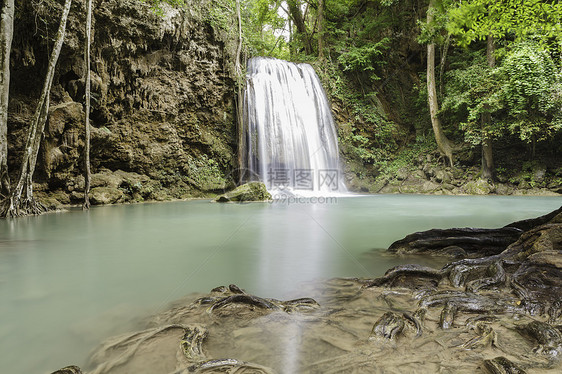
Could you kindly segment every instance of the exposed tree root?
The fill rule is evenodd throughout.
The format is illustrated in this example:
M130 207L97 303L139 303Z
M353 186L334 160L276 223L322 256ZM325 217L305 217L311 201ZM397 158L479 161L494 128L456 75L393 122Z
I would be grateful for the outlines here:
M95 370L90 373L93 374L99 374L106 373L118 366L126 364L134 355L138 350L141 345L150 339L163 332L173 329L183 329L188 330L190 326L178 324L169 325L150 329L118 337L108 342L100 348L93 359L105 354L109 351L124 348L124 351L120 353L117 357L109 361L106 361L97 366Z
M494 374L510 373L511 374L526 374L526 371L521 368L503 356L500 356L493 359L484 360L484 368L487 373Z
M68 366L58 370L50 374L82 374L82 373L81 369L77 366L71 365L73 366Z
M235 359L213 359L211 360L203 361L188 368L189 373L195 373L222 372L232 374L242 374L248 372L254 374L274 374L275 372L271 369L264 366Z
M306 312L315 310L319 308L319 304L312 298L302 298L285 301L273 299L268 299L248 294L243 291L235 285L230 285L228 288L224 287L218 287L212 290L212 292L221 294L234 293L234 295L224 296L217 298L208 297L197 300L201 305L208 304L212 305L206 310L210 314L214 314L229 315L233 313L227 309L243 307L267 313L278 311L283 311L288 313L299 312Z
M11 198L6 198L0 205L0 218L14 218L26 216L31 215L39 215L44 213L48 211L47 207L35 199L24 199L19 201L15 201Z

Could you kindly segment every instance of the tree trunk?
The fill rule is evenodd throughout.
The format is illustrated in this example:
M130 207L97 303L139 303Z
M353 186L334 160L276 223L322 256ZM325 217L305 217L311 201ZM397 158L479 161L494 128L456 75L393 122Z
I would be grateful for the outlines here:
M323 51L324 47L324 0L318 0L318 57L321 61L324 57Z
M303 44L304 49L306 54L311 54L312 48L310 41L307 35L306 27L299 0L287 0L287 4L289 9L290 17L291 17Z
M44 128L48 113L50 98L50 92L57 62L64 40L67 20L71 5L72 0L65 0L63 11L53 50L50 57L46 77L39 101L37 105L35 113L32 119L28 133L18 181L9 198L4 204L0 216L5 217L13 217L30 214L39 214L47 210L45 207L34 199L33 192L32 179L36 164L37 157ZM25 194L22 199L22 194L25 188Z
M9 96L10 74L10 55L13 36L14 4L14 0L4 0L0 15L0 197L7 198L10 193L10 183L8 171L7 158L8 151L7 144L7 125Z
M91 86L90 67L90 57L91 35L92 9L92 0L87 0L87 9L86 20L85 37L84 62L85 84L85 136L84 159L85 164L84 175L85 181L84 196L83 209L89 209L90 205L89 196L91 180L90 157L90 90Z
M494 180L495 175L495 169L493 157L492 138L486 131L486 127L491 125L491 114L487 112L482 115L481 134L482 161L481 170L481 178ZM494 52L495 48L493 36L489 35L487 38L487 58L488 66L492 69L495 65L495 59Z
M441 60L439 67L439 96L443 98L443 86L442 79L444 74L446 58L448 53L448 50L450 46L450 34L448 34L444 44L442 53Z
M241 55L242 47L242 24L240 8L240 0L236 0L236 9L238 24L238 43L236 52L235 71L237 83L237 97L236 102L237 106L236 110L237 114L238 136L238 163L239 173L238 178L239 184L243 183L243 180L245 173L244 154L246 149L244 139L245 139L244 132L245 132L243 118L243 92L242 87L244 83L244 79L242 71Z
M432 125L436 141L440 152L448 158L450 166L453 166L452 146L451 143L444 133L439 118L437 117L438 105L436 89L435 68L435 43L431 43L427 45L427 79L428 101ZM431 0L429 6L427 13L427 25L431 24L433 20L434 0Z

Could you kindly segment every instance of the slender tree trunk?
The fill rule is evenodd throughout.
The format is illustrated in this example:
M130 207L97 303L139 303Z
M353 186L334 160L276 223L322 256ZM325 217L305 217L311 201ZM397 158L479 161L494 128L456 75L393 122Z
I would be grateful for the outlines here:
M486 179L494 179L495 175L495 169L493 155L492 139L486 130L486 127L490 126L492 121L490 112L488 111L482 115L481 130L482 166L481 164L481 178ZM491 68L495 67L495 59L494 52L495 48L493 36L489 35L487 38L487 62L489 67Z
M428 101L432 125L436 141L440 152L448 158L450 166L453 166L452 146L450 141L444 133L439 119L437 115L438 109L438 103L436 90L435 67L435 43L431 43L427 45L427 79ZM432 23L433 19L434 0L431 0L429 6L427 13L427 22L428 24Z
M318 0L318 57L321 61L324 57L324 0Z
M450 34L448 34L443 48L441 59L439 67L439 96L443 98L443 86L442 79L444 74L446 58L448 53L448 50L450 46Z
M245 132L243 118L243 94L242 87L244 83L242 73L241 53L242 49L242 24L240 6L240 0L236 0L236 8L238 24L238 43L236 52L235 71L237 83L237 106L236 111L237 111L238 145L238 160L239 174L238 178L240 184L243 183L243 179L245 174L244 154L246 149L244 140L245 138Z
M8 150L7 145L7 125L9 96L10 74L10 55L13 36L14 7L14 0L4 0L0 15L0 196L7 198L10 193L10 184L7 161Z
M91 27L92 17L92 0L87 0L86 26L85 31L84 67L85 79L85 136L84 159L85 166L84 173L85 183L83 209L89 209L90 205L89 196L91 180L90 157L90 91L91 87L90 66Z
M312 50L312 47L306 31L306 26L300 5L300 0L287 0L287 3L290 17L291 17L303 44L304 49L306 54L311 54Z
M34 200L33 193L32 178L34 173L41 140L45 124L48 114L50 99L50 92L57 62L64 40L66 28L66 24L72 1L73 0L65 0L63 11L53 50L50 57L46 77L39 101L37 105L35 113L32 119L28 133L18 181L15 188L11 192L10 198L6 201L0 213L1 217L13 217L30 214L39 214L46 211L46 207Z

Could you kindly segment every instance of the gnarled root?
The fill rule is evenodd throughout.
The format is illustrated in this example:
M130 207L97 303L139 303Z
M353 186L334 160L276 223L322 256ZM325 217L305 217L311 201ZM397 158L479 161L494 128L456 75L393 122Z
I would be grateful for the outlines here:
M504 374L508 373L513 374L526 374L526 371L521 368L517 365L506 358L501 356L492 359L484 360L484 368L486 373L493 374Z
M105 361L100 364L96 368L91 374L99 374L106 373L118 366L126 364L134 355L142 344L161 333L173 329L182 329L187 330L189 326L178 324L174 324L165 326L154 328L121 336L107 342L92 358L93 360L97 361L97 358L105 354L109 351L119 349L125 349L116 358L109 361Z
M432 286L436 286L443 277L445 273L443 271L424 266L412 264L413 265L403 265L397 266L387 271L384 276L373 280L364 285L363 288L378 287L392 287L403 286L411 288L415 288L424 287L428 285Z
M50 374L82 374L82 373L81 369L77 366L71 365L73 366L68 366L60 369Z
M233 374L242 374L247 372L254 374L274 374L275 372L270 368L257 364L242 361L235 359L212 359L210 360L204 361L191 366L188 368L188 372L192 373L223 372Z

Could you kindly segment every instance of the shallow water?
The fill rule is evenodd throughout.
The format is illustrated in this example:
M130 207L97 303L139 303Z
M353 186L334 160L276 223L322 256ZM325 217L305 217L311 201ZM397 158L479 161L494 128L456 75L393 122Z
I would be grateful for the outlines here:
M206 292L218 285L233 283L256 295L279 298L306 296L300 285L312 280L346 276L373 277L382 275L386 269L400 263L413 262L412 258L396 258L377 251L409 233L436 227L499 227L516 220L542 215L561 206L562 199L537 197L488 197L378 195L332 199L321 204L283 204L279 203L221 204L198 201L102 207L87 212L75 211L0 222L0 362L4 373L47 373L69 364L85 365L89 352L104 338L134 328L135 319L157 312L174 300L192 292ZM436 261L427 258L427 265Z

